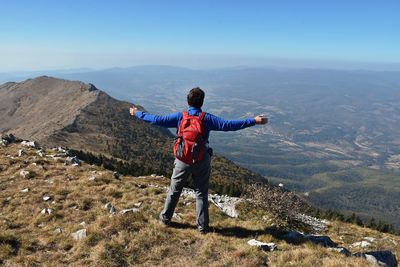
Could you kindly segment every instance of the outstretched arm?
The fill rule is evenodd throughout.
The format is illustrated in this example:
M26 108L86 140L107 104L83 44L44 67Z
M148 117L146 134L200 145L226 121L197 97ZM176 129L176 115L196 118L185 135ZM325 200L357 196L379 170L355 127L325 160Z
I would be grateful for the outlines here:
M148 123L164 127L172 128L177 127L178 122L181 116L182 116L180 112L162 116L150 114L146 112L139 111L136 107L131 107L130 110L130 114Z
M267 118L262 116L258 116L253 119L235 120L226 120L224 119L211 114L207 114L207 124L210 130L221 131L234 131L242 129L259 124L266 124L267 122Z

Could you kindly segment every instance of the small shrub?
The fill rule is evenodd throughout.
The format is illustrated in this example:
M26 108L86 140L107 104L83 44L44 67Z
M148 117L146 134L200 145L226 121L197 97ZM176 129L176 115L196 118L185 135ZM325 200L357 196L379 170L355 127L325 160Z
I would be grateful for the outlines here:
M121 198L123 195L123 193L119 191L112 191L108 194L111 196L115 198Z
M15 237L11 235L0 235L0 259L6 259L12 257L10 256L15 256L17 255L21 244L19 240Z
M127 260L127 256L126 254L124 245L113 242L114 243L108 243L104 245L104 248L100 254L100 258L102 266L108 266L112 267L113 266L117 267L128 266Z

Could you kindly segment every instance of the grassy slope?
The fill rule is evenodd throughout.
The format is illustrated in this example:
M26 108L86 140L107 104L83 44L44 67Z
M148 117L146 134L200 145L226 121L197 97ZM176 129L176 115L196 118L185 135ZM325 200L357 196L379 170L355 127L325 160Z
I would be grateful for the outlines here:
M365 260L358 258L348 258L324 248L307 243L295 246L274 237L264 230L273 223L268 218L268 213L243 205L240 209L244 215L237 219L228 218L213 206L210 207L211 223L217 232L203 236L197 233L194 223L195 219L193 199L181 200L177 210L181 217L173 228L166 228L158 223L157 217L164 201L165 193L163 186L168 185L168 179L147 177L123 177L119 180L114 178L112 173L99 167L83 164L79 168L64 164L65 160L55 160L49 157L39 158L33 149L25 149L28 154L20 158L16 156L20 145L14 144L8 147L0 147L0 199L1 203L0 222L0 258L4 264L14 266L33 266L38 265L51 266L62 265L77 266L88 265L95 266L154 265L175 266L259 266L268 263L273 266L369 266ZM400 238L347 224L332 222L327 233L336 242L345 246L360 240L365 236L378 237L378 241L370 249L390 249L400 255L400 248L393 243L400 244ZM142 202L139 213L110 216L103 205L110 201L118 209L129 208L138 202ZM279 250L267 253L249 246L246 241L255 237L261 241L278 243ZM71 237L71 233L86 227L88 237L81 241L76 241ZM27 170L35 173L34 177L25 180L19 176L20 170ZM47 207L54 211L49 215L44 215L39 212ZM42 198L46 193L53 198L46 203ZM58 228L62 228L63 232L58 234L53 231ZM88 179L93 176L97 177L93 182ZM31 189L26 193L21 192L25 188ZM79 225L83 220L87 226Z

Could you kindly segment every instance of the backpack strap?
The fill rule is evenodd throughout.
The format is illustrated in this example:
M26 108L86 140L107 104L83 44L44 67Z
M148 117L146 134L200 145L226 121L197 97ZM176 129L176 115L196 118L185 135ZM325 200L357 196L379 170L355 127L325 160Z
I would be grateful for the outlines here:
M206 113L205 112L201 112L200 116L199 114L199 119L201 123L202 128L203 136L205 136L206 127L205 122L205 117Z
M205 112L201 112L201 114L199 116L200 121L203 122L205 117L206 112L205 114Z
M187 111L182 111L182 118L178 127L177 128L177 132L176 130L177 136L177 138L181 136L181 129L182 121L188 117L189 116Z

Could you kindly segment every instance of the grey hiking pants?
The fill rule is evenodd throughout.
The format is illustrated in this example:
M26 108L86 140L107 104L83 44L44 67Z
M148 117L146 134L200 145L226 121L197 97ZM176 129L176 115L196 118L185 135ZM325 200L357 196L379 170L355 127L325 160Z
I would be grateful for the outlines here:
M205 230L208 226L209 222L208 203L208 196L209 180L211 168L211 156L206 152L202 161L196 163L192 165L189 165L175 158L173 172L170 186L165 203L164 208L159 216L165 221L170 221L172 217L177 204L185 182L190 174L192 174L193 181L196 197L196 214L197 226L199 230Z

